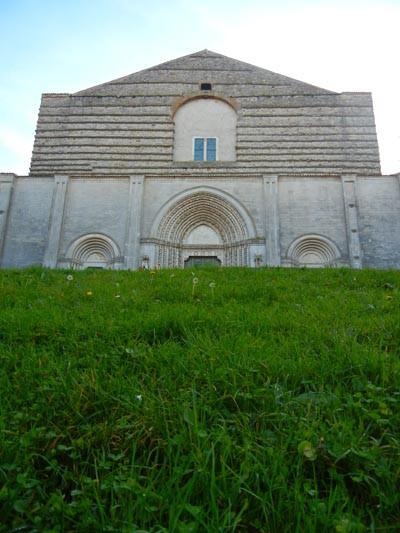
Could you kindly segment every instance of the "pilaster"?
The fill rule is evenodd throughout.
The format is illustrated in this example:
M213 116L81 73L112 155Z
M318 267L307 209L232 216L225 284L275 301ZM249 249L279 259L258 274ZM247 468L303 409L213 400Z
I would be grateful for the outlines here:
M0 174L0 264L1 264L3 255L3 251L5 242L8 223L10 210L11 210L12 196L14 185L15 175L10 173L8 174Z
M61 232L64 216L65 202L69 178L66 176L56 175L54 178L54 186L51 210L49 220L49 225L48 240L43 262L43 266L51 268L55 268L57 264L60 242Z
M279 219L278 196L278 185L279 183L278 176L264 176L263 179L264 201L265 209L265 226L266 248L266 264L269 266L279 266L281 262L280 254L279 231Z
M128 209L126 230L125 251L125 260L127 269L137 269L140 265L140 245L141 219L143 194L144 176L131 176L129 183L129 192Z
M362 253L359 235L358 216L356 190L356 176L341 176L344 203L345 219L348 246L349 260L350 266L353 268L362 268L362 259L361 255Z

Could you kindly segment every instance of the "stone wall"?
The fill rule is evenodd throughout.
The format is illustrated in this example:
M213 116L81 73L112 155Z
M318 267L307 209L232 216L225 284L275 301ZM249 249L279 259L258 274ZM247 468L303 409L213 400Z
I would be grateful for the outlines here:
M9 174L0 174L0 266L5 267L23 267L35 264L42 264L52 267L71 267L71 259L68 254L72 244L87 235L108 239L115 245L114 260L108 266L112 268L139 268L145 255L149 257L149 266L156 263L157 232L158 222L178 200L201 191L215 196L230 205L245 226L247 266L254 266L256 256L261 258L261 264L297 266L291 254L298 239L309 238L311 248L321 236L322 255L325 245L339 251L339 256L332 256L332 264L359 267L400 268L400 176L358 176L350 175L333 177L253 176L241 177L233 174L225 177L208 175L170 178L157 176L81 177L77 176L35 177L20 177Z
M359 219L360 237L363 254L363 265L380 268L393 267L400 268L400 175L395 176L371 177L361 177L357 179L357 204Z
M5 202L2 207L4 220L4 230L2 248L0 245L0 266L5 267L23 267L33 265L42 265L49 232L49 217L51 210L53 190L53 178L41 178L17 177L13 175L0 174L0 201ZM9 194L4 194L5 180L9 180Z
M279 193L280 249L282 262L289 261L288 252L291 244L301 236L314 235L321 235L331 240L340 250L341 261L343 265L349 264L349 259L342 185L340 178L293 178L285 176L279 178Z
M379 155L371 97L369 93L335 93L208 51L203 51L73 94L44 94L41 103L30 170L32 176L51 176L57 174L79 175L126 174L192 175L194 170L205 173L199 162L190 168L174 163L174 126L173 115L178 105L192 96L198 98L202 82L212 84L212 91L203 91L203 97L219 97L229 100L237 110L236 149L236 161L228 165L220 164L213 167L211 173L225 174L233 168L236 175L260 174L305 175L335 175L349 173L376 175L380 173Z
M186 258L214 255L226 265L338 266L400 268L400 176L380 176L380 165L371 95L367 93L335 93L205 50L74 94L46 94L42 97L29 178L0 173L0 265L7 268L41 264L48 267L95 267L135 269L145 265L182 266ZM218 138L219 161L193 161L193 136ZM188 237L194 230L196 235L214 235L209 243L189 242Z

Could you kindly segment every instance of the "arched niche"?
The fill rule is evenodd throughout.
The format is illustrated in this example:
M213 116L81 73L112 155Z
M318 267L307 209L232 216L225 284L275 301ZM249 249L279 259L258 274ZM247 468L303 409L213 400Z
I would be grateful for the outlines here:
M80 237L71 243L68 249L67 256L71 267L79 270L89 268L115 268L115 263L120 262L121 260L118 247L112 239L102 234L88 234Z
M174 161L195 161L195 153L196 139L204 139L204 162L215 160L207 158L207 139L215 139L216 152L215 161L236 161L236 133L237 115L235 109L223 99L208 97L206 98L195 98L187 101L178 108L173 117L175 125L174 148Z
M337 246L329 239L323 236L314 234L310 235L304 235L292 242L288 249L287 256L291 266L318 268L331 266L335 266L340 259L341 255Z
M222 244L222 240L220 236L217 231L208 225L204 224L200 224L200 225L191 230L184 236L183 240L183 244L192 246L197 245L218 245Z

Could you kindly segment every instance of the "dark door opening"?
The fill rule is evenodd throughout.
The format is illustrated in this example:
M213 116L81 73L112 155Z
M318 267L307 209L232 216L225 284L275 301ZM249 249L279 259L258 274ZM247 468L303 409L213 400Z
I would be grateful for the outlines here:
M186 261L185 259L184 266L186 268L192 268L204 266L217 266L217 267L221 265L221 263L220 258L219 260L217 256L190 256Z

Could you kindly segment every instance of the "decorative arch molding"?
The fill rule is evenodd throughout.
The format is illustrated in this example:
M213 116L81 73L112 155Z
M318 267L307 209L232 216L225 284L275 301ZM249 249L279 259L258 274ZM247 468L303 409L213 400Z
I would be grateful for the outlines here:
M115 268L116 263L122 263L124 258L121 258L119 249L117 245L111 238L106 235L97 233L90 233L82 236L72 242L68 248L67 256L63 262L68 262L71 268L79 269L94 268L107 268L111 269Z
M210 186L196 186L176 194L163 204L157 214L152 225L151 234L152 236L156 236L161 221L174 205L196 193L208 193L219 198L231 206L243 219L248 231L249 238L256 238L256 232L255 225L251 216L245 207L233 196L231 194L216 187Z
M179 108L192 101L202 99L210 99L219 100L229 105L236 113L240 109L240 105L238 101L231 97L227 97L220 93L208 90L206 94L203 90L178 97L173 104L171 108L171 117L173 121Z
M337 264L340 260L341 254L339 249L334 242L324 236L316 234L307 234L296 239L289 247L287 253L287 258L290 266L304 267L303 266L318 268L319 267L337 266Z
M217 257L224 266L244 266L249 263L248 252L249 244L254 241L256 233L253 221L243 206L228 194L211 187L195 187L177 195L164 205L160 210L153 224L152 231L152 239L157 245L156 262L163 267L181 267L187 258L193 256L210 256ZM220 243L216 244L216 239L212 239L208 242L193 244L187 244L187 238L196 228L209 228L209 233L218 236Z

